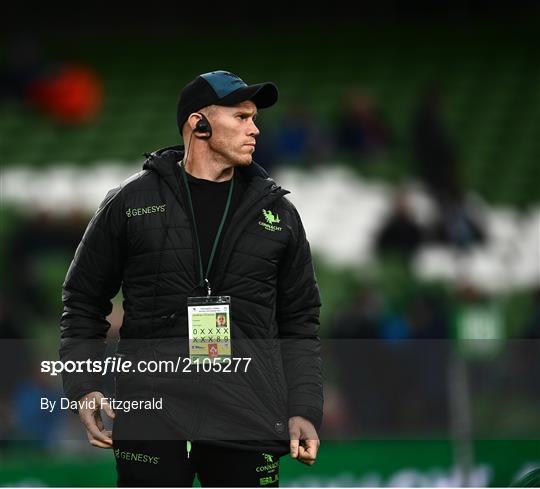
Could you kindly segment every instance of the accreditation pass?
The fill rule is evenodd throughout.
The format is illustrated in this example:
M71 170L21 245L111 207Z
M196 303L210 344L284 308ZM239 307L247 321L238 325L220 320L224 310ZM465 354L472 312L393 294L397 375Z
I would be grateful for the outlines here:
M231 323L230 310L231 299L230 296L207 296L203 297L189 297L187 302L188 308L189 348L190 360L202 360L206 358L218 360L231 357L231 340L230 327Z

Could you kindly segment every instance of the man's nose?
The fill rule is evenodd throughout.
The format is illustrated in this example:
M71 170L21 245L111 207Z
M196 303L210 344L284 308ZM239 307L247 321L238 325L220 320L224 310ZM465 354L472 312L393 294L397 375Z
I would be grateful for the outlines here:
M255 137L257 137L260 133L260 132L254 121L252 121L251 124L249 135Z

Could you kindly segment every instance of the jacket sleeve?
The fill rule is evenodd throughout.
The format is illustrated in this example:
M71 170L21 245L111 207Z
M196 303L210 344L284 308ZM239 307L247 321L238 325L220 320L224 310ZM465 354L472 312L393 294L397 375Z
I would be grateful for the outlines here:
M120 186L109 192L88 225L69 268L63 285L62 298L64 307L60 322L60 358L62 362L71 361L102 360L105 348L105 338L110 325L106 318L112 310L112 299L118 292L121 286L125 245L125 218L121 202ZM103 376L99 373L78 372L68 373L62 374L65 395L73 401L94 390L103 391Z
M323 397L321 348L318 334L319 326L320 294L313 267L310 249L300 217L294 207L292 208L293 222L290 241L287 250L287 254L280 267L278 283L277 319L285 373L288 389L288 403L289 417L302 416L310 420L318 430L322 421Z

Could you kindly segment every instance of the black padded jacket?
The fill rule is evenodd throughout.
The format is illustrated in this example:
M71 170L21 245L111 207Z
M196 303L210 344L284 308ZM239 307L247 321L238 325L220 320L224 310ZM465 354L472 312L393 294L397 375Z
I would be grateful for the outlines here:
M231 295L231 332L233 356L253 358L246 373L221 373L182 375L178 373L117 374L115 397L121 399L165 398L163 412L176 436L218 444L287 452L287 423L290 416L303 416L320 428L323 402L320 340L318 336L320 299L308 242L297 210L284 195L288 193L277 185L258 164L252 163L249 167L237 169L248 182L245 192L223 235L210 277L213 295ZM183 147L175 146L149 154L142 170L109 192L91 220L77 249L63 285L60 358L65 360L103 359L106 335L110 325L106 318L112 309L111 300L122 287L124 315L117 354L124 358L154 360L188 356L187 297L205 294L198 286L198 259L190 213L178 163L183 158ZM103 391L103 376L98 373L64 373L63 378L66 396L75 401L93 390ZM275 218L271 225L264 219L269 210Z

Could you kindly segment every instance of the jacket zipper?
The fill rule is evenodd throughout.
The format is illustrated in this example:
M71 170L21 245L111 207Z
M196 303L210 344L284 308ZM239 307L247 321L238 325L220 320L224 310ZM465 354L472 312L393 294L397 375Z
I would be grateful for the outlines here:
M223 275L225 271L236 242L252 217L255 217L259 211L258 206L271 203L290 192L282 189L273 183L269 190L267 185L257 190L265 192L262 196L256 199L244 200L241 205L237 208L233 217L230 221L222 242L226 244L227 248L221 247L219 254L216 256L213 270L212 279L219 268L219 264L223 261L223 272L220 276L221 280L217 279L215 284L211 288L216 291L223 281ZM179 177L179 170L178 163L175 163L174 173L175 181L179 186L175 189L171 189L173 194L176 198L186 214L188 222L190 223L191 235L192 241L195 234L194 225L196 225L191 218L186 205L184 192L182 188L182 183ZM203 423L206 418L207 414L203 407L198 414L193 433L193 439L197 436ZM200 251L196 251L197 259L193 260L194 266L194 276L197 277L197 265ZM242 213L243 209L250 209L251 211L242 219ZM201 378L201 384L205 383L206 378ZM250 187L247 188L245 192L249 191ZM238 222L238 223L236 228L233 226Z

